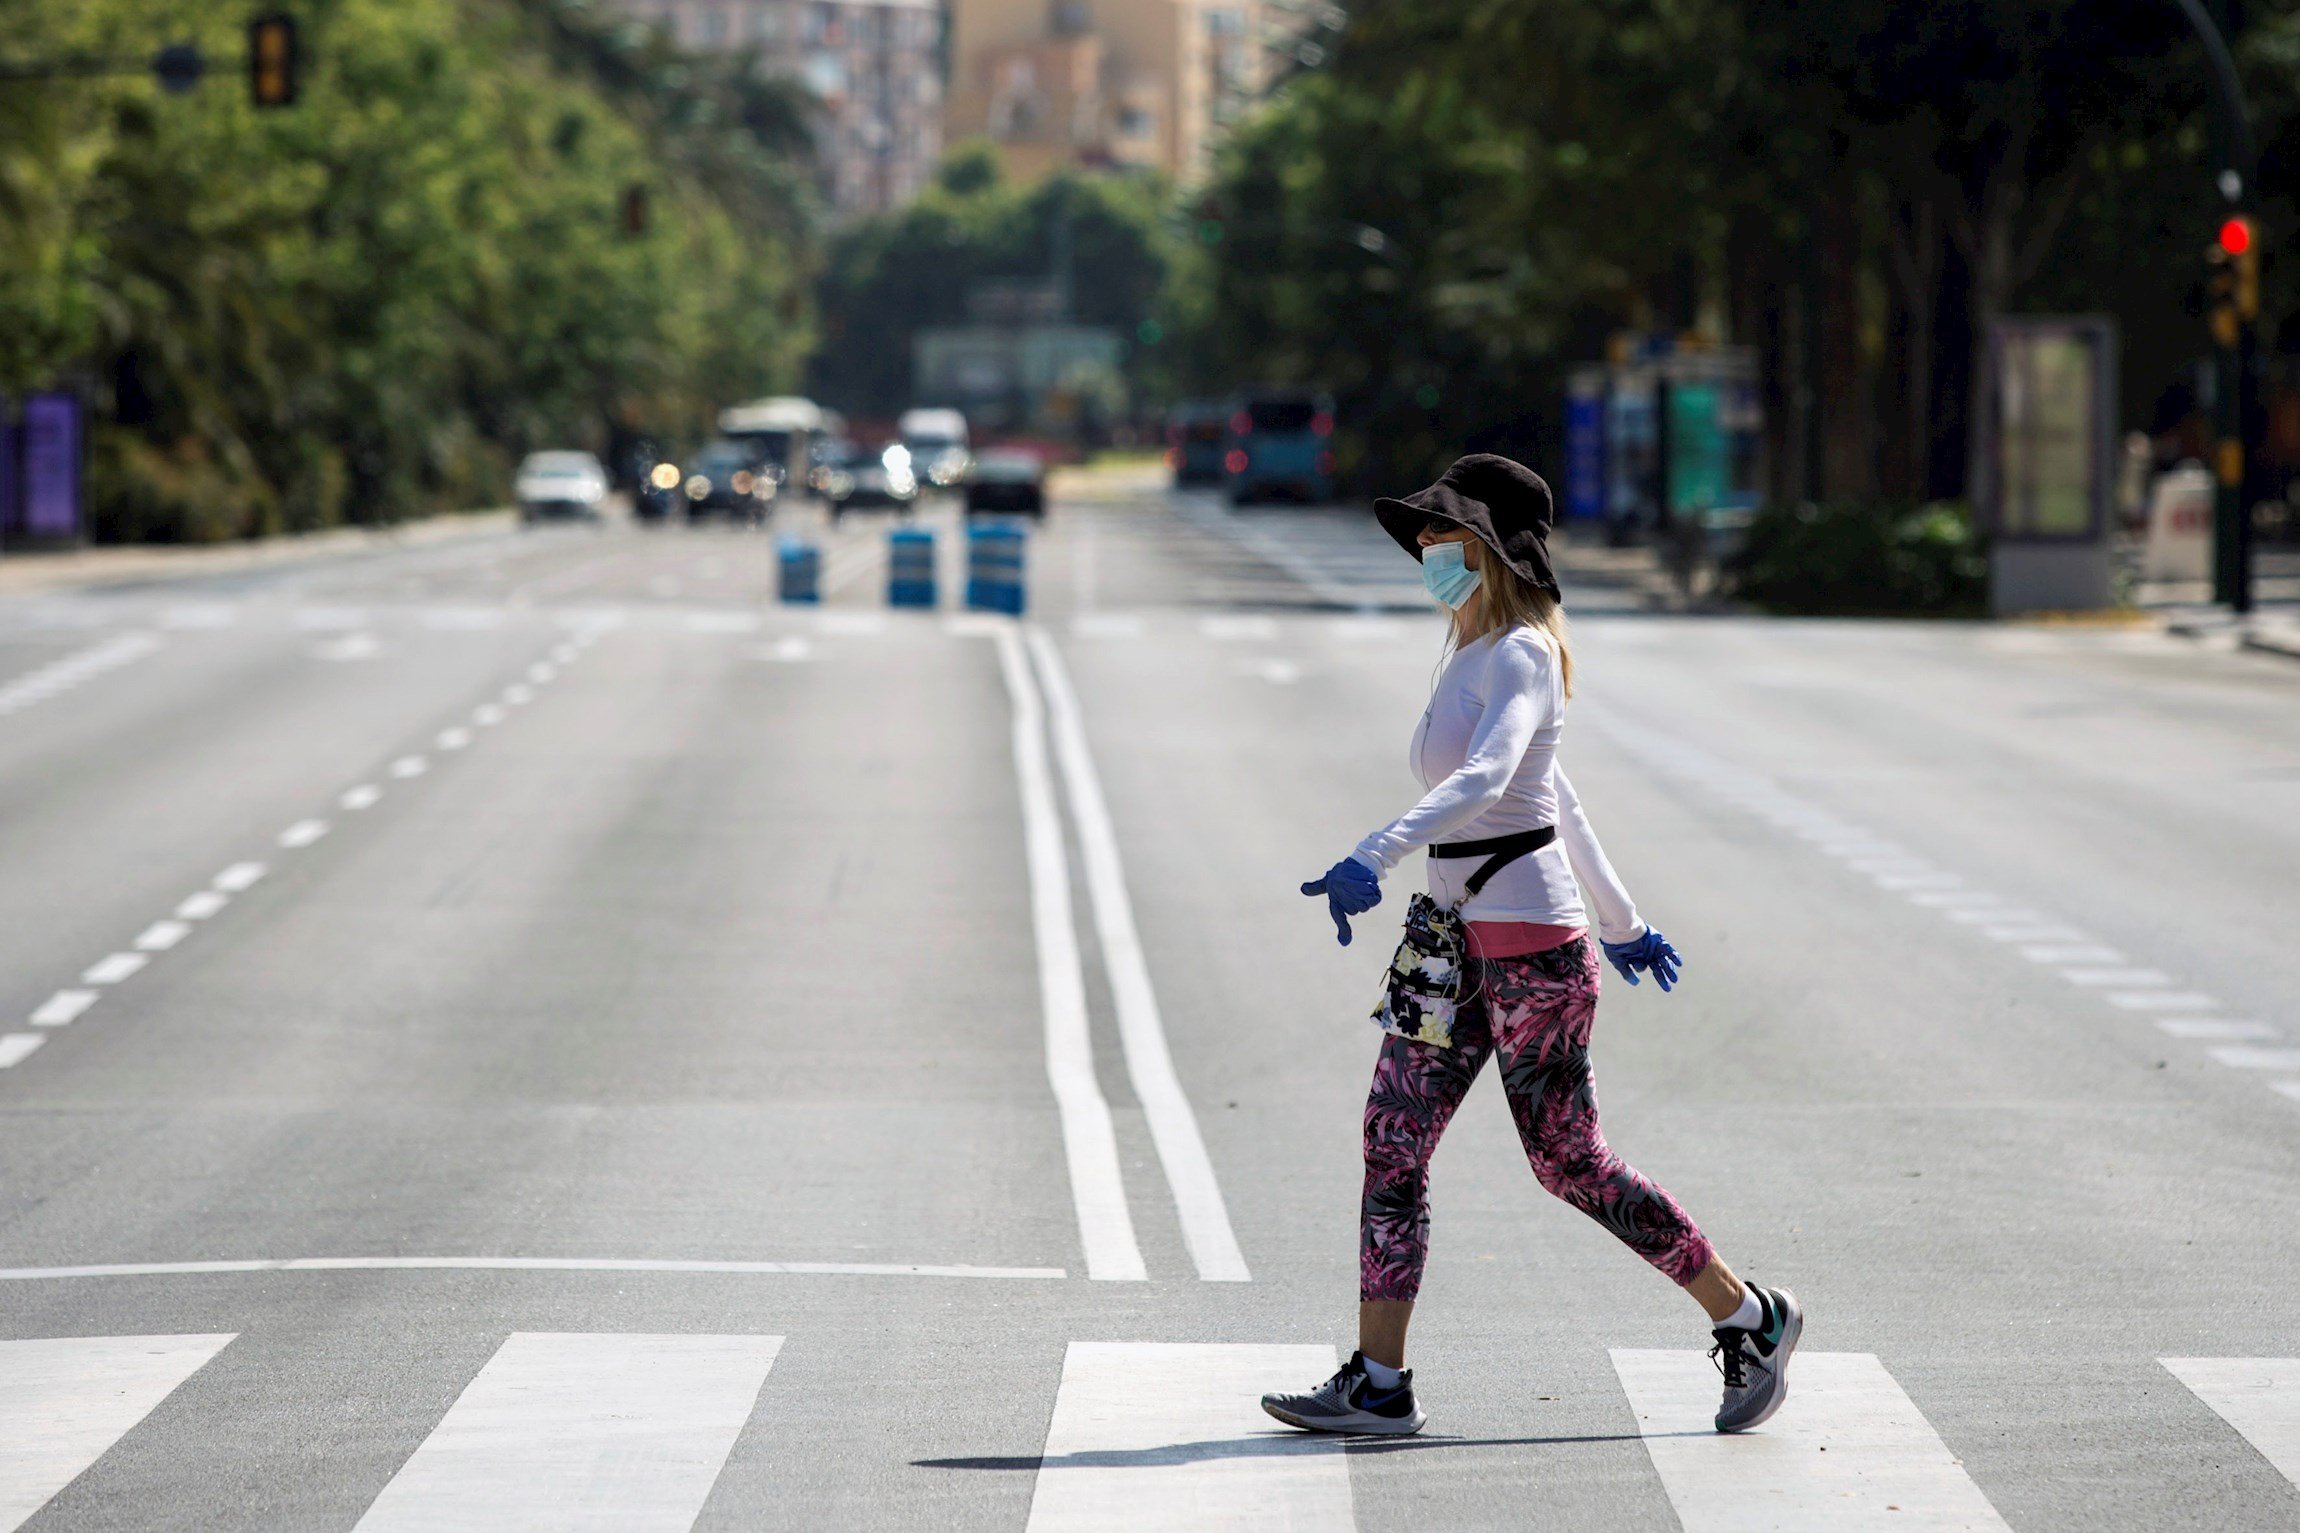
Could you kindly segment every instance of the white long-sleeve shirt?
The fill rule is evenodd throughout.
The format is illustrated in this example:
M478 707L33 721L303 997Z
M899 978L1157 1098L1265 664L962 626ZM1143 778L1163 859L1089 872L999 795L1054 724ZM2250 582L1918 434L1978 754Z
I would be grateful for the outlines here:
M1631 941L1647 929L1606 857L1555 754L1566 710L1561 671L1545 633L1523 626L1470 643L1449 659L1414 735L1408 761L1426 794L1410 811L1360 842L1356 854L1386 875L1409 853L1434 842L1474 841L1555 825L1558 838L1547 846L1504 867L1461 912L1465 919L1586 927L1592 908L1602 941ZM1428 859L1429 893L1442 904L1453 905L1484 859Z

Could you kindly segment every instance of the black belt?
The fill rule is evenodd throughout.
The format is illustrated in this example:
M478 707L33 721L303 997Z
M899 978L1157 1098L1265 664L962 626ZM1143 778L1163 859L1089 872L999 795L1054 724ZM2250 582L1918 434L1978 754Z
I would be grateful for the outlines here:
M1427 849L1429 857L1440 859L1483 857L1488 859L1464 884L1464 900L1476 897L1490 879L1510 863L1543 848L1556 839L1555 826L1545 826L1531 830L1474 841L1430 845Z

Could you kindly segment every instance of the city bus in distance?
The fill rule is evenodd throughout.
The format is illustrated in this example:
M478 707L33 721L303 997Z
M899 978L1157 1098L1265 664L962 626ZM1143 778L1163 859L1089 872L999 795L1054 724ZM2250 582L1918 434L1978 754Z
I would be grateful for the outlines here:
M810 399L798 397L774 397L728 408L719 417L720 437L751 446L783 487L807 486L813 443L825 430L825 412Z
M1222 469L1226 496L1233 505L1281 496L1317 504L1332 499L1334 411L1330 396L1296 389L1256 389L1242 391L1229 402Z

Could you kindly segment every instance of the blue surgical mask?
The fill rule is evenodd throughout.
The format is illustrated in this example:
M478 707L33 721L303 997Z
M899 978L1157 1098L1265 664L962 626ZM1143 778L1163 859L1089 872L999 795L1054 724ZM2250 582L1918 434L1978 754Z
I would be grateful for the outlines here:
M1441 542L1426 547L1422 554L1422 581L1429 594L1449 608L1457 610L1466 604L1481 582L1481 573L1467 568L1464 557L1465 545L1459 542Z

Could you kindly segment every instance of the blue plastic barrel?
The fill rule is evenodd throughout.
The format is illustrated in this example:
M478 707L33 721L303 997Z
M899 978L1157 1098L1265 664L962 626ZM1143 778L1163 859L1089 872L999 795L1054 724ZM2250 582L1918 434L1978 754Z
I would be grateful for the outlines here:
M932 608L937 605L935 538L931 531L914 528L896 528L889 533L888 548L889 581L887 602L894 607Z
M779 597L785 603L819 604L821 600L820 581L821 559L820 550L813 545L794 539L787 539L779 544Z
M971 609L1020 616L1026 607L1026 567L1027 529L1018 522L974 523L968 530L968 573L965 604Z

